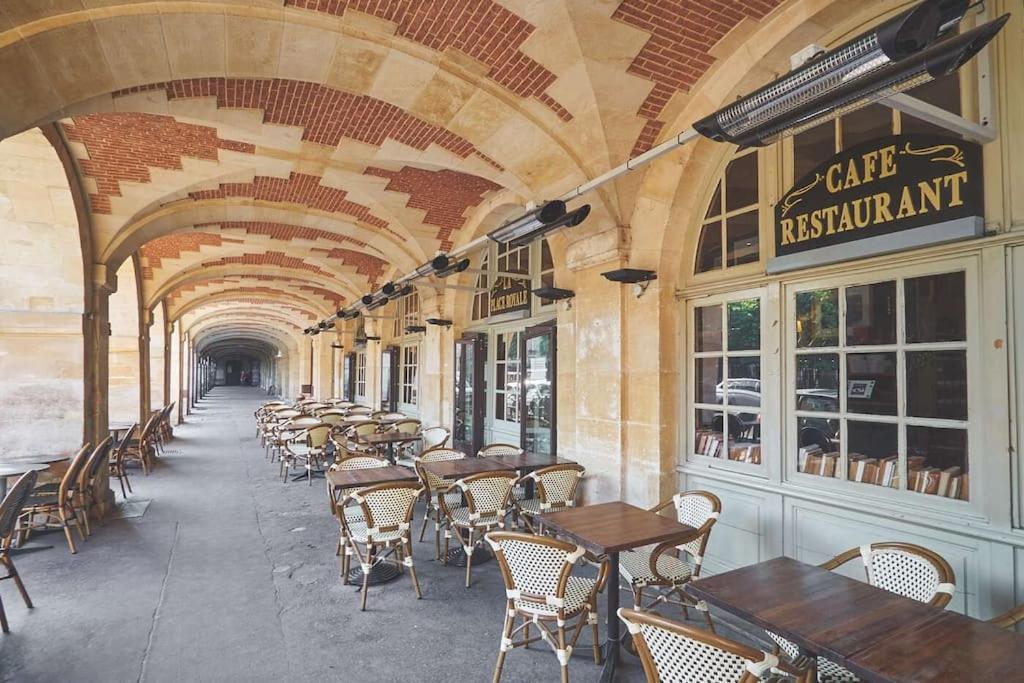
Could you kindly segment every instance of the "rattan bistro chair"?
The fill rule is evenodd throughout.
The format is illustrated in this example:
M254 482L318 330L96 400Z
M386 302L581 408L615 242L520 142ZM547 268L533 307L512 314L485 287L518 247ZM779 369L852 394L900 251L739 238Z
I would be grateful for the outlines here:
M419 484L412 482L398 482L366 487L350 494L342 501L342 506L357 505L361 508L362 519L354 519L343 513L340 517L347 543L342 559L343 563L342 574L347 577L352 553L359 559L363 574L361 610L366 610L369 574L376 564L387 562L396 564L400 571L409 570L417 599L421 598L420 586L414 568L411 529L415 503L420 493Z
M989 623L1001 628L1013 631L1018 623L1024 622L1024 605L1019 605L1000 615L989 620Z
M643 666L647 683L684 683L713 681L718 682L755 683L774 669L781 669L786 673L798 673L789 666L779 662L778 657L692 626L670 620L656 614L619 608L618 616L625 624L632 637Z
M36 471L30 471L20 477L0 503L0 565L6 569L6 576L0 576L0 581L12 578L27 608L33 608L31 600L9 553L16 526L22 510L25 505L35 486L38 474ZM3 605L2 596L0 596L0 628L4 634L10 632Z
M312 477L314 471L322 472L332 429L331 425L320 423L307 428L295 438L283 442L282 447L281 468L284 473L285 482L293 466L298 462L302 463L306 471L308 485L312 486Z
M113 436L108 436L94 449L82 468L75 488L79 495L79 503L83 512L82 518L87 535L91 535L91 523L90 519L93 514L100 506L101 502L99 496L101 492L96 491L97 477L101 469L109 460L109 455L113 441Z
M950 601L955 591L955 574L946 560L936 553L924 547L900 542L886 542L870 544L850 549L819 566L830 571L858 558L862 560L868 584L930 605L937 608L944 608ZM820 657L816 661L817 680L822 683L851 683L859 680L853 673L828 659ZM766 632L778 645L778 651L785 654L794 665L805 670L805 676L809 678L811 674L808 662L800 658L796 645L776 634Z
M119 481L122 492L122 497L126 498L125 486L127 485L128 492L132 492L130 483L125 465L125 457L130 443L127 438L121 441L115 449L111 452L108 464L109 477L116 477ZM129 430L129 434L133 432L139 427L137 423Z
M532 642L543 640L553 649L559 662L562 682L568 681L568 662L584 625L590 623L592 630L592 649L595 663L601 663L597 605L597 596L604 583L607 563L601 564L596 579L573 576L573 566L585 555L582 548L566 541L523 533L499 531L488 533L485 538L492 548L499 564L506 589L507 605L498 659L493 677L494 683L500 680L506 653L517 647L527 647ZM537 625L538 637L530 638L530 623ZM567 637L567 629L573 627L571 639ZM515 642L514 637L521 632L522 639ZM522 619L522 624L516 626L517 618Z
M516 487L525 493L527 483L533 482L535 497L527 499L518 500L516 506L517 512L523 520L528 530L533 532L535 528L533 523L539 515L569 507L575 506L578 485L585 472L585 468L577 464L562 464L536 470L525 475L517 481Z
M461 494L457 492L449 493L443 493L448 489L450 482L427 471L421 464L426 463L461 459L467 457L463 452L450 448L439 447L422 452L414 461L414 466L423 487L425 502L424 516L418 540L422 542L429 518L433 518L435 523L435 559L440 559L440 533L445 519L440 507L439 499L444 495L449 508L453 508L461 504L462 500Z
M138 462L147 477L155 455L155 439L154 432L157 427L160 417L158 413L150 416L141 432L135 439L131 438L131 432L126 438L129 442L125 455L126 462Z
M515 473L498 471L475 474L456 481L437 499L447 522L442 559L447 562L450 541L454 532L458 537L466 556L465 586L469 589L471 582L472 556L477 544L483 540L484 534L496 528L503 529L511 503L511 490L516 478ZM461 492L467 505L450 507L446 495Z
M327 487L331 511L339 525L339 538L336 549L336 555L341 556L346 546L346 539L341 519L341 515L348 515L351 520L362 519L362 512L360 506L346 506L341 505L342 500L357 489L343 489L336 492L328 480ZM370 456L358 456L344 457L330 466L330 470L343 470L368 469L382 467L389 465L387 460ZM347 574L342 574L343 583L347 584Z
M91 444L85 444L72 459L68 468L55 490L48 487L41 487L33 491L21 513L18 524L19 544L28 538L33 530L59 528L63 530L71 553L75 554L77 550L70 530L73 525L82 540L85 540L84 525L82 521L84 510L80 503L80 491L76 490L79 480L79 475L92 451ZM37 520L42 516L42 521Z
M704 555L711 531L721 512L721 503L718 497L706 491L691 491L679 493L650 510L657 513L673 505L677 521L696 530L659 544L652 549L640 549L627 551L620 554L620 574L629 585L634 597L634 608L639 611L645 609L643 602L644 589L653 588L657 594L646 609L663 602L681 605L685 615L688 607L694 607L703 613L709 627L713 631L713 625L706 605L701 602L695 602L684 593L683 588L690 580L699 576Z
M515 456L521 455L525 452L521 447L510 444L500 443L484 445L477 453L477 457L492 457Z

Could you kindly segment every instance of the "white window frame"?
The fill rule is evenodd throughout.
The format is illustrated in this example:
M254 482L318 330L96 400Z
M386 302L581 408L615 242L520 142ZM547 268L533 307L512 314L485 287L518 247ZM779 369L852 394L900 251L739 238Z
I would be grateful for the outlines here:
M507 371L508 363L506 351L506 360L502 361L497 360L498 339L499 335L516 336L517 340L515 373L520 374L522 365L521 351L523 336L526 330L521 326L509 326L493 330L489 346L492 356L490 366L492 368L489 379L489 392L487 411L487 416L496 430L519 433L522 417L521 413L518 420L508 420L504 418L505 412L500 419L495 414L495 410L499 393L504 394L504 388L507 384ZM499 361L506 369L506 383L499 392L497 380ZM521 409L521 400L515 409L518 413ZM522 380L520 376L520 391L522 391Z
M686 433L683 441L685 459L694 464L767 477L772 432L770 428L771 414L767 409L766 403L773 394L772 375L767 372L767 356L765 349L769 348L770 325L766 324L768 318L768 293L765 287L732 291L687 300L685 307L686 352L684 360L684 376L691 380L683 383L686 394L686 414L680 424L686 425ZM696 435L697 425L696 410L710 410L723 412L723 416L730 412L727 405L714 405L696 402L694 394L696 383L696 359L723 357L723 381L728 380L728 357L760 357L761 377L761 406L757 408L747 407L732 412L756 413L761 416L761 462L757 464L734 461L724 457L713 457L697 452ZM758 299L760 308L760 348L756 351L728 352L728 303L753 299ZM696 336L698 332L695 321L696 308L718 306L722 309L723 338L721 351L696 352Z
M788 482L825 491L830 490L858 496L902 502L919 507L958 513L981 511L980 499L986 489L983 440L979 430L983 395L978 386L983 376L980 365L980 308L979 265L977 256L965 256L901 266L898 272L875 269L864 269L854 274L835 275L784 283L782 296L784 340L783 369L784 384L783 411L783 445L784 477ZM795 410L797 354L858 353L893 352L897 353L897 414L893 417L846 412L846 381L845 364L840 360L840 411L836 413L801 411ZM966 425L971 500L967 501L907 491L905 425L962 428ZM905 351L958 350L966 350L968 419L964 422L933 418L906 417ZM947 274L964 271L967 342L922 343L906 344L904 280L923 276ZM848 481L848 443L846 423L847 419L898 424L898 461L899 489ZM845 346L845 287L893 281L897 282L897 343L892 345ZM796 348L796 292L839 288L839 347ZM797 418L804 416L841 420L840 478L824 477L798 471Z
M399 411L408 414L418 413L418 400L420 392L419 374L420 358L421 349L419 343L408 343L399 346L398 381L398 390L397 403ZM413 362L408 362L411 355Z
M367 397L367 352L365 350L356 352L355 371L356 376L355 381L355 399L365 401Z

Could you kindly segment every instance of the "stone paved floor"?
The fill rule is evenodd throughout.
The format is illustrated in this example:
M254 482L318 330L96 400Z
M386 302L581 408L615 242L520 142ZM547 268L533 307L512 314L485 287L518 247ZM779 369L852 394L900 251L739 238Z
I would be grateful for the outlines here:
M282 484L254 438L252 412L264 396L252 389L218 388L181 427L151 476L134 475L131 498L153 500L143 517L107 521L73 557L55 534L39 538L55 548L18 557L18 566L37 607L26 611L9 581L0 586L13 633L0 638L0 680L24 682L221 681L334 680L378 682L447 679L472 682L490 680L500 636L505 592L495 562L483 564L474 573L474 586L464 589L462 571L433 562L433 540L417 545L414 552L424 597L418 602L406 578L370 590L368 612L358 612L360 592L339 582L334 550L338 528L329 513L323 482ZM509 653L502 681L557 681L557 659L543 644ZM588 647L579 647L571 663L571 681L595 681L599 677ZM639 662L627 654L621 681L643 680ZM589 646L588 632L580 640Z

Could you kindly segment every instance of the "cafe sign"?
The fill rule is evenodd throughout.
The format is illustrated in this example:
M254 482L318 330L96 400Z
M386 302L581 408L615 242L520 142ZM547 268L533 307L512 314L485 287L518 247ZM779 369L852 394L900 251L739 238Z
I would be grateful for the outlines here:
M843 261L980 236L984 232L981 151L977 144L954 138L931 135L890 136L860 144L830 159L799 180L775 207L775 257L768 262L768 272L772 273Z
M530 308L530 284L528 279L498 276L489 293L490 305L490 316L527 310Z

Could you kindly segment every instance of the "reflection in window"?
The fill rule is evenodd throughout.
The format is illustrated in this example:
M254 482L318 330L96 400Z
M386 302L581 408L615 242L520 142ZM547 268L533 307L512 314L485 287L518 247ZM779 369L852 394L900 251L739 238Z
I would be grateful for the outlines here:
M418 405L418 365L419 347L414 345L409 345L402 348L402 354L400 360L400 402L407 405Z
M555 283L555 278L553 258L549 245L546 239L542 239L540 245L541 266L540 275L540 287L554 287ZM548 299L541 299L540 303L543 307L554 302Z
M477 276L475 287L479 290L474 293L472 312L472 320L480 320L489 317L489 279L486 273L489 265L489 254L485 251L478 267L484 272Z
M795 350L795 392L798 471L967 501L967 418L966 273L954 272L795 293L794 301L797 342ZM900 290L905 300L902 312L896 302Z
M521 365L520 360L521 332L510 332L496 334L495 389L494 415L496 419L518 423L520 419Z
M698 241L695 272L700 273L743 264L756 262L760 259L759 240L759 196L758 159L756 151L748 151L740 154L727 165L723 179L718 182L705 215Z
M694 308L693 349L695 424L693 452L698 455L752 464L761 464L761 361L760 348L761 330L760 299L746 299Z

